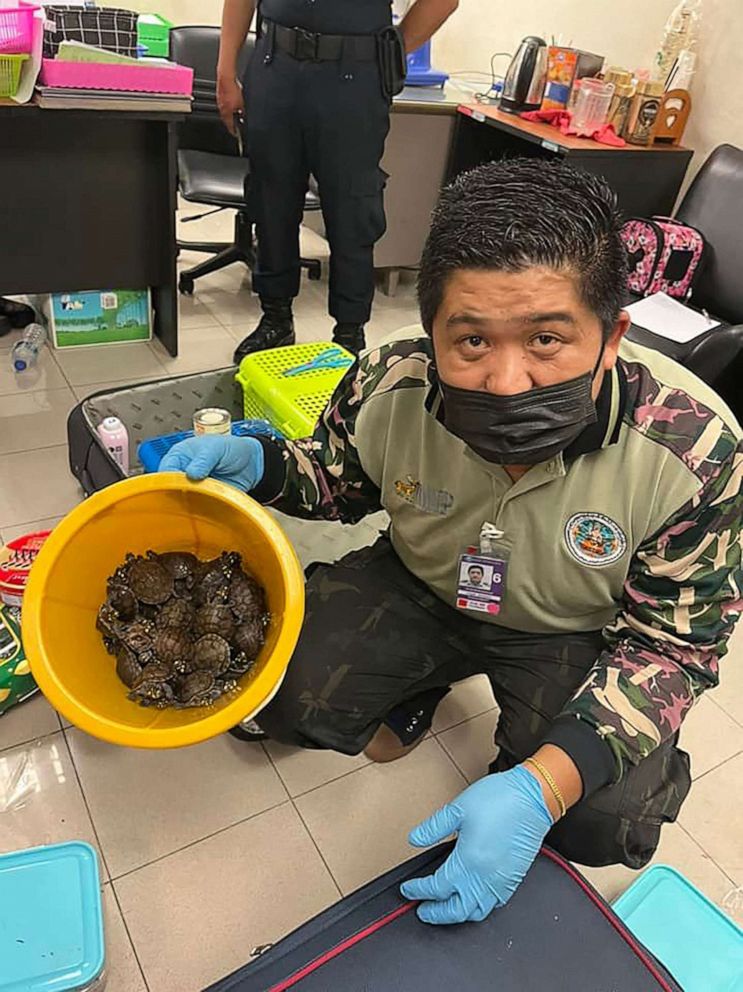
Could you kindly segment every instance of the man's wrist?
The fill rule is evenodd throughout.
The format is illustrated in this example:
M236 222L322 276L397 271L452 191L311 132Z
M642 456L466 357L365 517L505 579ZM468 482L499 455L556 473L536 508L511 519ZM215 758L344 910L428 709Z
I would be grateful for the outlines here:
M555 745L545 743L532 755L533 761L526 762L526 767L539 783L548 810L554 822L561 818L565 811L580 800L582 793L582 781L578 768L567 753Z

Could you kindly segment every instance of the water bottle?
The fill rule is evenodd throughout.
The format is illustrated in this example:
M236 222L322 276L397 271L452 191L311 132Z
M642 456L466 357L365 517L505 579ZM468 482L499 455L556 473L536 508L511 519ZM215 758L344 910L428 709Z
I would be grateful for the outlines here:
M127 429L120 419L110 415L104 419L97 429L98 434L114 460L122 471L124 475L128 475L129 467L129 442Z
M38 323L31 323L25 329L22 337L14 346L11 353L11 361L15 372L22 372L26 371L35 365L40 351L47 339L46 329Z

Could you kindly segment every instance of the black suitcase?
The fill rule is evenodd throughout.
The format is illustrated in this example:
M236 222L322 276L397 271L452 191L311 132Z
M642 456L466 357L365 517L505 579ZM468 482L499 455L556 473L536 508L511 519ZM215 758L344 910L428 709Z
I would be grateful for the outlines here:
M485 922L443 927L423 924L417 919L414 906L399 895L400 881L436 870L451 848L443 844L390 871L317 916L245 966L208 988L208 992L451 992L682 992L671 976L631 934L587 881L563 858L545 847L522 884L505 908L495 911Z
M67 426L70 469L80 483L87 496L123 479L124 475L99 438L96 429L105 417L116 416L125 424L129 435L129 474L140 474L143 470L137 459L137 444L148 438L192 429L193 413L202 407L218 407L228 409L235 421L244 417L241 387L234 381L235 369L231 367L223 369L158 380L119 388L99 391L79 403L69 415Z

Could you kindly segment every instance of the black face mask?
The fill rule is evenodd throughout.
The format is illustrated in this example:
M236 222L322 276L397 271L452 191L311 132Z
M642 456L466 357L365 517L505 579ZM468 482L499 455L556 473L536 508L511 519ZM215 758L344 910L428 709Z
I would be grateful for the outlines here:
M564 382L511 395L496 395L485 391L469 390L451 386L439 379L439 384L444 403L444 421L446 428L487 461L502 465L532 465L548 460L567 448L586 427L596 422L597 414L591 391L593 380L603 356L603 346L593 371Z

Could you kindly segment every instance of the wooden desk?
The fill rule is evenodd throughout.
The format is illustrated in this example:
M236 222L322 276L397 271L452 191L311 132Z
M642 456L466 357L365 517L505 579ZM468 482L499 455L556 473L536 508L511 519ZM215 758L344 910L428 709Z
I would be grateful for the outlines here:
M449 179L484 162L515 155L565 159L572 165L603 176L617 192L620 207L627 216L670 215L673 209L693 152L681 146L637 146L628 144L622 148L604 145L589 139L563 135L558 129L545 124L529 122L515 115L505 113L493 106L478 104L463 104L458 107L457 121L447 175Z
M173 357L178 351L178 313L175 235L176 155L175 125L183 115L166 113L59 110L13 105L0 106L0 225L3 239L0 267L0 295L30 294L106 288L152 288L154 332Z

